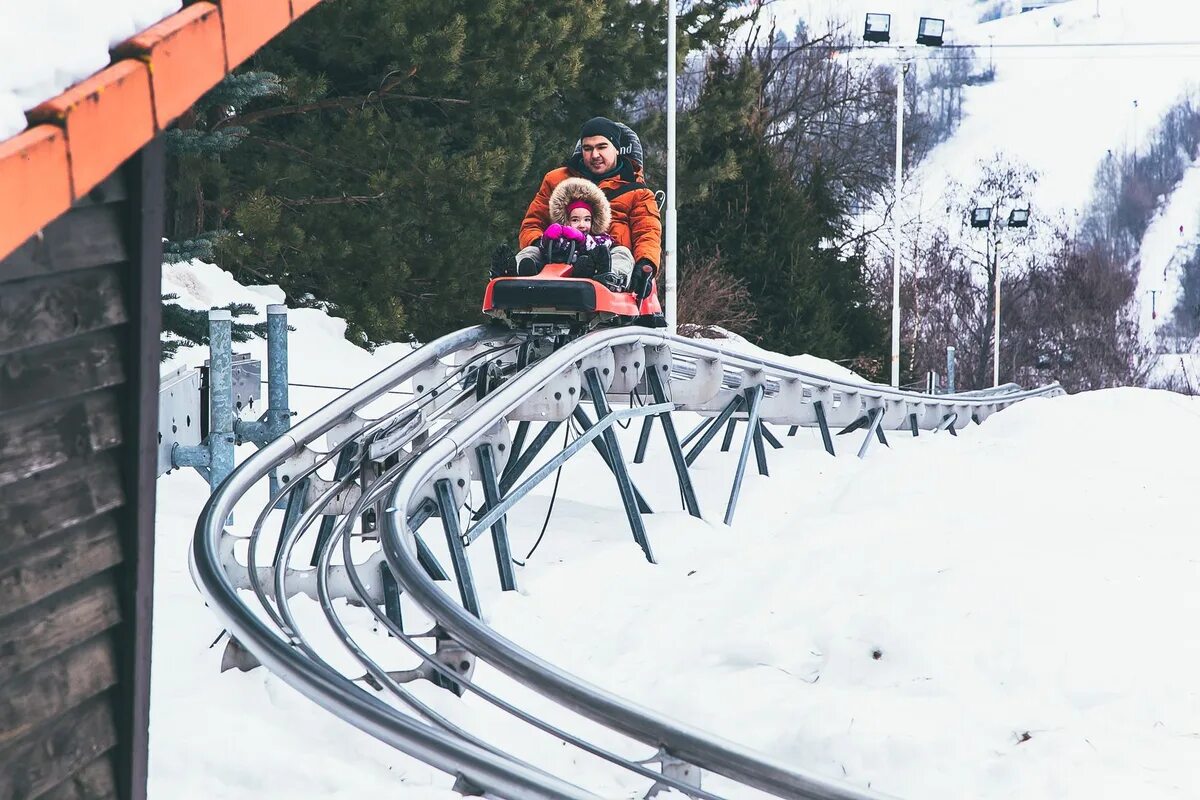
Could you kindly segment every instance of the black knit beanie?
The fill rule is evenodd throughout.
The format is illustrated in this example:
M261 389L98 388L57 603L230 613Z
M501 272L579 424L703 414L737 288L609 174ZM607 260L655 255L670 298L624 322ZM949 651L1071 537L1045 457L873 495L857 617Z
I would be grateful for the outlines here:
M595 136L601 136L607 139L616 150L620 150L622 137L621 130L615 122L605 117L594 117L583 124L580 131L580 139Z

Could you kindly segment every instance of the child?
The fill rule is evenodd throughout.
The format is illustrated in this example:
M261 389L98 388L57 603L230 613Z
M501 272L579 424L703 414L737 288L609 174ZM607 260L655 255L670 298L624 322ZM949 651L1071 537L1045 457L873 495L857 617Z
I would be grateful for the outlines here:
M564 180L554 189L549 201L549 212L553 223L546 228L539 243L522 249L516 256L518 275L535 275L545 263L568 263L573 265L572 275L576 277L592 277L612 291L625 291L633 268L633 256L629 248L616 245L607 233L611 220L610 205L602 190L586 179L572 177Z

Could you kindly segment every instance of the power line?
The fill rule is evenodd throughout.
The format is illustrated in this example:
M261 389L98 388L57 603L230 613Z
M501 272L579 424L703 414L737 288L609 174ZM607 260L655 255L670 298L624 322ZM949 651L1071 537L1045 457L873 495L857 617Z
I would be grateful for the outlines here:
M287 385L290 387L335 390L346 392L355 387L350 387L327 385L289 382ZM392 390L385 393L396 395L412 395L415 393L396 390ZM267 385L268 381L264 380L260 380L260 385Z

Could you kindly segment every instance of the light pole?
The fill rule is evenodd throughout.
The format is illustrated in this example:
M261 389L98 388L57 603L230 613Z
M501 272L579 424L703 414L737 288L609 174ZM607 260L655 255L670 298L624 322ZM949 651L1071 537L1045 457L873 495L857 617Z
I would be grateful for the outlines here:
M900 258L901 247L899 211L902 189L904 92L906 75L911 61L911 57L901 45L895 49L897 62L896 115L896 140L894 186L894 204L892 214L892 254L893 266L891 344L891 385L898 388L900 381ZM867 13L863 41L886 44L890 42L890 14ZM921 16L918 26L917 45L942 46L945 20Z
M674 334L677 329L677 294L676 175L675 150L676 146L676 30L677 0L668 0L667 39L667 86L666 101L667 105L666 204L666 235L664 259L665 314L668 332Z
M993 334L993 386L999 386L1000 343L1001 339L1000 317L1001 313L1000 287L1001 283L1001 262L999 256L999 232L1002 227L1015 228L1028 227L1030 211L1028 207L1010 210L1006 226L1002 223L998 215L993 214L993 207L976 207L972 213L970 223L973 228L986 228L988 232L987 255L993 269L994 319Z

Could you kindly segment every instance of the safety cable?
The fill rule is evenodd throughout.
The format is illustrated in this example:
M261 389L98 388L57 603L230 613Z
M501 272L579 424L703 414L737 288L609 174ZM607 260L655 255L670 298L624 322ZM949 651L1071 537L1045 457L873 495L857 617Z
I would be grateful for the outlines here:
M557 468L550 501L540 533L532 547L525 557L524 561L512 558L513 562L524 568L527 562L536 551L546 534L554 507L564 462ZM574 420L571 420L565 430L563 449L567 447L570 441L570 435L574 427Z

